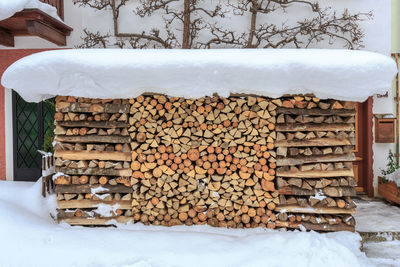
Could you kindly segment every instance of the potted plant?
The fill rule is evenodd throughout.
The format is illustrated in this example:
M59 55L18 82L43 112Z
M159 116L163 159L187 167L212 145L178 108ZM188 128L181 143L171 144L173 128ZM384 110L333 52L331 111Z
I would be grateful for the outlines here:
M400 204L400 165L396 164L394 156L390 149L388 157L388 161L386 170L381 170L382 175L378 181L378 190L379 194L385 198L388 202L392 204L397 203L395 204Z

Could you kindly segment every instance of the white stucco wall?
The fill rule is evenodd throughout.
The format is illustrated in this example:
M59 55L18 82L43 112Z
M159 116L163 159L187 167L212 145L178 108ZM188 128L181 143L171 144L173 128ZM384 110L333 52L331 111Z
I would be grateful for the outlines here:
M361 22L361 25L364 30L365 36L364 41L365 49L371 51L378 52L389 56L391 52L391 0L319 0L321 6L331 6L341 12L347 7L351 13L372 11L375 19ZM87 28L93 31L99 31L105 33L113 33L112 18L110 11L98 11L88 8L83 8L73 4L71 0L64 1L65 9L65 22L74 29L69 37L67 37L68 48L72 48L82 43L83 29ZM394 144L373 144L374 156L374 168L375 185L380 172L379 169L385 167L388 150L394 148ZM61 48L53 44L37 37L15 37L15 47L11 49L34 48ZM388 98L374 99L373 112L377 114L393 113L393 97ZM128 19L132 11L128 8L121 13L120 28L124 31L129 31L133 22ZM307 15L306 10L296 10L293 18ZM343 48L340 43L335 46L329 46L329 48ZM317 47L321 48L328 47L326 44L319 44ZM395 3L394 9L400 9L400 4ZM7 154L12 153L11 148L7 148ZM395 31L393 36L398 39L397 31ZM0 46L0 49L10 49L4 47ZM9 113L5 116L11 116Z

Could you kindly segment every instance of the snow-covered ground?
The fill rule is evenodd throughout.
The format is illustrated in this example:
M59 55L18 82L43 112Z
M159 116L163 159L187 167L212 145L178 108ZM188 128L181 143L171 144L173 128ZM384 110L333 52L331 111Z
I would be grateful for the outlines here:
M397 241L374 242L364 244L364 250L374 265L381 267L396 267L400 266L400 241L396 240Z
M360 249L360 238L358 234L346 232L323 234L312 232L288 232L258 229L224 229L205 226L193 227L178 226L173 228L146 226L138 224L113 228L93 228L71 227L64 225L57 225L48 214L55 208L55 197L44 199L40 197L40 183L0 182L0 258L0 266L130 266L258 266L374 266Z
M368 201L356 200L357 208L355 217L356 221L356 230L360 232L400 232L400 207L396 206L392 206L387 204L382 201Z

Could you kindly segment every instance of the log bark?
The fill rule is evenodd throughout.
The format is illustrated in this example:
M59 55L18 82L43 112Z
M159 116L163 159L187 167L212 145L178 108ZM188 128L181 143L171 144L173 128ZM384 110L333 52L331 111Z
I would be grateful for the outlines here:
M54 140L59 142L78 143L114 143L112 144L119 143L130 143L130 137L126 136L110 135L106 135L102 136L98 135L73 136L61 135L57 135Z

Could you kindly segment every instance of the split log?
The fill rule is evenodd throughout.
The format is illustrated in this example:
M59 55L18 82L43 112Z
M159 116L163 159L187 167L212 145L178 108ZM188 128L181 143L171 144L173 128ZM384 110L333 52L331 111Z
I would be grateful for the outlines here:
M129 111L130 105L128 104L99 104L77 103L73 103L59 102L57 103L56 104L56 111L65 113L69 112L90 113L129 113Z
M118 169L110 168L106 169L98 168L82 168L74 169L67 167L56 167L56 172L61 172L65 174L72 175L89 175L110 176L131 176L132 174L132 170L130 169Z
M321 191L321 189L315 189L309 190L303 189L293 186L284 186L278 188L279 194L286 195L308 196L313 196L317 194L317 193ZM327 187L323 189L322 190L324 195L331 197L332 197L356 196L356 192L354 187L343 187L337 188L331 187Z
M349 154L333 155L309 156L302 156L292 157L278 158L276 162L277 166L292 166L305 164L309 163L328 162L346 162L355 161L356 159L355 154L353 153L347 153Z
M58 193L72 193L87 194L92 192L92 189L104 188L105 190L100 193L132 193L133 191L132 187L127 187L123 185L100 185L102 186L96 185L90 185L84 184L86 185L57 185L55 188L55 192Z
M58 124L56 125L67 127L74 127L72 128L81 127L100 128L124 128L129 127L129 124L124 122L116 121L60 121L56 123Z
M285 108L280 107L276 109L277 113L279 114L283 113L284 114L303 115L314 116L329 116L336 115L338 116L349 117L357 115L355 109L345 109L329 110L317 109L319 108L311 109L301 109L293 108L295 109Z
M77 209L88 208L96 208L96 205L103 203L103 204L112 205L118 204L119 205L118 209L130 209L132 208L131 201L122 200L118 201L111 201L93 200L89 200L83 199L85 200L74 200L64 201L66 200L57 201L57 205L58 209L72 209L79 208Z
M291 170L287 171L281 170L278 169L276 173L277 176L286 177L290 177L307 179L316 178L325 178L336 177L349 176L353 176L354 174L353 169L328 170L326 171L315 170L307 171Z
M125 161L131 161L131 153L127 152L118 152L96 151L61 151L57 150L54 154L54 157L59 158L61 158L65 160L104 160Z
M82 218L78 217L72 218L58 218L58 222L65 222L71 225L84 225L88 226L101 225L111 225L108 223L112 220L115 220L116 222L125 224L130 222L134 222L132 217L118 216L119 217L101 218Z
M279 212L296 213L318 214L355 214L355 209L345 209L326 207L303 207L296 205L280 205L275 208L275 211Z
M317 139L305 140L284 140L276 141L275 144L276 147L309 147L316 146L320 147L327 146L335 146L352 145L351 141L347 139L324 138L315 138Z
M326 124L328 123L315 124L311 123L301 124L291 123L293 124L286 123L288 124L277 124L275 130L278 132L287 132L308 131L354 131L355 129L354 124L348 123L332 123Z

